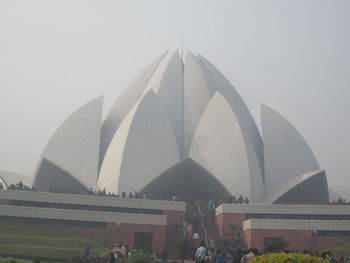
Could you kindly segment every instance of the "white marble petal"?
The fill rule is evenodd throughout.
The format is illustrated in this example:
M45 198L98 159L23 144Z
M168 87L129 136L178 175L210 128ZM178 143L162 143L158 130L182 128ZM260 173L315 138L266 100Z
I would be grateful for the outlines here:
M236 116L231 107L224 97L218 92L216 92L202 116L195 133L189 156L194 160L204 167L216 177L231 193L237 197L240 195L247 196L251 202L255 203L259 202L263 193L263 180L259 164L257 159L251 142L243 137L241 126Z
M150 89L140 102L135 105L126 117L115 134L107 151L101 167L98 184L101 189L105 188L109 192L119 193L123 191L138 191L164 171L175 164L180 161L174 132L166 110L162 105L154 91Z
M184 124L183 141L183 155L185 158L188 154L192 141L193 136L201 117L211 98L216 90L215 84L209 75L204 72L200 61L192 52L188 51L185 64L184 71Z
M116 101L114 105L108 114L102 126L101 131L100 156L99 165L101 165L106 151L114 135L120 124L131 109L138 101L140 99L147 84L156 70L159 64L163 59L167 53L165 53L154 60L149 64L134 77L123 91Z
M65 120L50 139L41 156L35 172L34 187L39 179L37 172L41 163L44 159L62 169L87 188L95 187L97 179L99 154L100 132L102 114L103 96L101 96L89 102L80 108ZM40 177L45 179L45 175L40 175Z
M261 107L262 112L261 114L264 145L265 175L265 183L267 189L277 186L281 183L288 181L294 177L299 176L302 174L320 169L319 165L312 151L305 140L295 128L284 118L278 113L269 107L262 104Z
M309 201L310 198L315 197L315 195L321 195L315 199L316 203L324 202L328 202L329 198L327 188L328 190L326 175L324 170L318 170L314 171L290 178L289 180L278 185L278 187L270 188L270 190L266 192L263 198L262 203L268 204L272 204L280 199L290 191L293 191L295 188L304 184L309 180L314 180L313 183L312 188L307 187L309 190L303 192L296 192L295 194L300 195L293 198L298 198L303 199L299 196L304 194L305 198L305 201ZM324 191L318 191L322 189Z
M235 113L238 120L243 131L244 136L249 137L257 156L262 171L264 171L263 165L264 161L263 150L263 144L261 136L253 118L244 102L241 97L232 85L220 71L211 63L207 59L200 55L199 54L199 58L207 69L209 74L212 76L215 81L217 90L223 95L228 102Z
M167 112L175 134L178 147L179 153L182 154L182 143L183 121L183 87L184 83L183 74L183 64L179 55L178 51L174 52L166 55L159 65L157 69L148 83L144 91L145 95L151 88L157 94L159 101Z

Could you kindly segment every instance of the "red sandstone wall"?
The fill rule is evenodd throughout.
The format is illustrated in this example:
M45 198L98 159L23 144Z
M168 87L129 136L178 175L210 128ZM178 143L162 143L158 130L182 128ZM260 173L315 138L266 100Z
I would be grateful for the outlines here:
M177 211L163 211L162 214L167 216L167 224L168 228L169 228L175 224L178 223L182 223L185 219L185 212Z
M116 228L115 224L106 223L106 228L79 227L75 226L63 226L66 228L71 230L84 237L95 240L102 243L103 244L107 247L111 248L114 247L115 243L117 243L116 236Z
M252 235L251 230L245 230L243 233L243 237L248 248L252 248L253 246ZM255 247L253 248L258 248L256 247ZM260 248L259 250L261 251Z
M130 243L135 243L135 232L148 232L152 233L152 249L157 250L165 245L166 227L164 226L149 225L145 225L127 224L123 223L118 226L116 223L107 223L105 228L91 228L71 226L67 227L73 231L78 233L82 236L96 240L102 243L106 246L111 248L117 243L121 243L125 242Z
M127 239L124 241L130 242L134 242L135 234L137 232L151 232L153 233L152 242L152 250L158 250L163 246L165 245L166 237L166 227L164 226L148 225L122 224L124 225L120 228L120 238L122 238Z
M263 252L264 248L264 238L267 237L274 238L272 237L279 238L283 238L283 240L287 241L289 245L288 244L288 249L293 250L308 250L312 251L312 231L296 230L270 230L254 229L252 230L246 230L244 234L245 240L248 247L253 247L258 249Z
M288 249L293 250L300 250L298 251L308 250L314 253L327 248L331 248L345 243L350 241L350 237L337 237L315 236L312 235L312 231L308 230L268 230L254 229L244 231L244 237L248 247L253 247L258 249L263 252L264 248L264 238L269 237L284 238L282 239L288 242Z
M243 223L246 219L246 215L244 214L221 214L217 216L216 217L216 222L218 226L220 238L227 239L233 238L232 237L232 235L237 232L243 233ZM228 232L228 227L231 222L235 223L236 229L232 232L235 232L233 233Z

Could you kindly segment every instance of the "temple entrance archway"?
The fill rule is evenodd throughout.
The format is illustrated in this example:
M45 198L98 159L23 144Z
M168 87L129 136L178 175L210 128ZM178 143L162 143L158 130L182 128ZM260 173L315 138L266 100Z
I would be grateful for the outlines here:
M209 171L190 158L188 158L165 171L147 185L140 191L141 195L146 194L147 198L158 199L170 199L174 196L178 196L185 200L194 199L207 199L227 201L231 195L224 185L219 182Z

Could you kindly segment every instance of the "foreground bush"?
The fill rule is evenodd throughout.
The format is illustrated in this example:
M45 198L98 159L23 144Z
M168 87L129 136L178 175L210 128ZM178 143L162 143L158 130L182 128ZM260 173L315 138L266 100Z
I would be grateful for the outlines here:
M289 253L285 253L281 252L279 253L266 254L264 255L258 256L251 260L249 263L328 263L329 261L325 259L322 259L318 257L312 256L308 254Z
M152 262L151 258L147 255L142 253L134 253L136 254L132 254L128 259L128 263L150 263Z

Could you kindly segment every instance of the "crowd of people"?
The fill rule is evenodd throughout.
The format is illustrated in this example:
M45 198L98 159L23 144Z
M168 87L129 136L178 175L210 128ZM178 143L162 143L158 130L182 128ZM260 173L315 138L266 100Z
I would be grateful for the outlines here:
M350 199L347 200L340 197L336 200L331 201L331 204L340 205L346 205L350 204Z
M238 232L232 236L231 244L226 244L231 248L222 249L218 249L218 247L226 247L219 244L215 245L214 238L209 235L206 243L200 241L199 235L197 232L201 227L200 221L208 221L203 223L202 227L207 224L211 217L212 211L223 202L220 201L208 200L199 199L201 200L193 200L187 201L188 207L192 207L191 214L187 215L187 221L183 222L184 232L185 238L192 239L191 245L192 249L191 257L198 263L210 262L211 263L246 263L256 256L261 254L263 254L256 249L245 250L245 243L242 235ZM329 250L328 252L315 255L321 258L327 259L330 263L350 263L350 260L346 260L342 257L334 258ZM233 198L233 202L249 204L249 200L245 201L242 195L237 200ZM271 247L264 253L274 253L273 248ZM300 253L311 253L307 251L299 252L301 251L294 251ZM201 240L206 240L204 235ZM289 253L289 251L285 250L282 252Z
M119 195L120 194L116 194L109 192L107 193L106 189L105 188L102 190L97 190L97 191L92 188L90 188L88 192L88 195L105 196L107 196L119 198L130 198L139 199L144 198L145 200L145 196L141 196L137 191L126 193L128 192L124 191Z
M117 194L109 192L107 193L106 189L100 190L95 190L91 187L87 192L88 195L99 196L110 197L119 198L146 199L150 199L145 195L147 194L142 194L142 195L136 191L131 192L127 193L128 192L124 191L120 194ZM22 181L18 181L20 182L16 184L10 184L6 189L4 186L2 182L0 182L0 190L19 190L38 191L32 187L30 187L26 185L24 185ZM49 192L54 193L75 194L82 194L82 192L77 189L63 189L49 188ZM173 201L182 201L182 199L178 196L173 196L170 198L159 198L160 200Z
M226 249L222 251L215 249L211 248L207 249L204 244L202 241L196 249L193 258L197 263L208 263L206 262L215 263L247 263L257 256L264 254L257 249L253 248L247 250L237 249L236 250L232 249ZM350 263L350 258L345 259L343 256L334 257L331 251L327 251L320 254L315 254L314 256L324 259L328 260L329 263ZM301 252L297 251L297 253L308 254L313 255L309 251L305 250ZM269 248L265 253L274 253L273 249ZM286 250L281 251L288 254L293 252Z
M193 233L193 243L191 244L193 247L190 257L195 263L247 263L257 256L264 254L276 253L271 246L264 253L254 248L252 248L245 250L241 248L234 248L230 249L228 248L221 250L210 246L207 248L204 242L200 241L198 233ZM156 263L162 263L169 262L168 254L167 250L163 247L158 251L151 252L142 250L143 249L137 250L132 244L124 243L119 244L117 243L108 255L107 263L115 263L121 260L118 259L125 259L129 257L133 254L139 252L146 254ZM350 263L350 258L346 259L342 256L334 257L331 251L329 251L314 255L323 259L327 259L329 263ZM308 250L301 251L293 251L294 252L305 254L311 254ZM283 250L284 253L292 253L292 251Z
M20 180L17 184L11 184L6 188L9 190L19 190L34 191L34 189L33 188L26 185ZM5 188L3 184L1 182L0 184L0 190L4 190Z
M211 247L206 247L204 242L201 242L197 233L193 234L193 244L192 242L193 249L190 258L197 263L248 263L258 255L275 253L275 252L271 246L264 253L254 248L251 248L246 250L239 248L240 249L228 248L222 250ZM156 263L161 263L170 262L167 250L163 247L158 251L151 252L142 250L143 249L137 250L132 244L126 243L117 243L108 255L107 263L125 262L119 259L126 259L135 253L140 252L147 255ZM334 257L331 251L327 251L313 256L325 259L330 263L350 263L350 258L346 259L342 256ZM294 252L305 254L311 254L308 250L302 251L293 251ZM292 253L292 251L284 250L282 251L285 253ZM280 253L281 251L275 251Z
M107 190L105 188L102 190L95 190L92 188L90 188L88 192L88 195L100 196L104 196L118 198L140 199L151 199L145 194L140 194L140 193L136 191L132 191L128 192L124 191L120 194L117 194L109 192L107 194ZM175 195L169 198L164 197L160 197L159 200L168 201L184 201L180 198L182 197L176 196Z
M108 263L114 263L118 262L118 259L124 259L129 257L133 254L140 252L146 254L148 254L153 261L157 263L164 262L168 261L168 254L167 250L163 247L158 251L151 252L149 251L145 251L142 249L137 249L132 245L134 244L124 243L120 243L122 244L117 243L112 250L108 255Z
M87 195L100 196L106 197L123 198L146 199L146 196L144 195L141 196L137 191L126 193L125 191L120 194L116 194L109 192L107 193L106 189L100 190L95 190L92 188L91 188L87 191ZM51 188L50 187L49 192L56 193L75 194L83 194L76 189L73 189L75 190L69 189L61 190L53 188Z
M132 191L128 192L124 191L122 193L118 194L113 193L109 192L105 189L94 190L92 187L87 192L88 195L102 196L106 196L120 198L148 199L145 194L140 195L137 191ZM216 207L223 203L242 204L249 204L250 202L249 198L240 194L237 199L235 195L230 196L227 200L216 201L212 201ZM11 184L6 187L0 181L0 190L8 189L9 190L20 190L37 191L33 187L25 185L21 180L16 184ZM81 194L83 193L75 189L60 189L50 188L49 192L58 193ZM350 205L350 199L344 199L340 197L336 200L332 200L324 205ZM163 197L157 198L161 200L172 201L187 201L179 196L175 195L171 197ZM280 203L283 204L301 204L299 203ZM306 202L302 204L307 204Z
M134 248L133 244L125 243L119 244L117 243L109 254L108 262L110 263L114 263L119 258L125 258L131 255L132 254L137 252L138 251Z
M250 202L247 196L244 199L242 195L240 195L237 199L233 194L229 199L229 203L238 204L249 204Z

